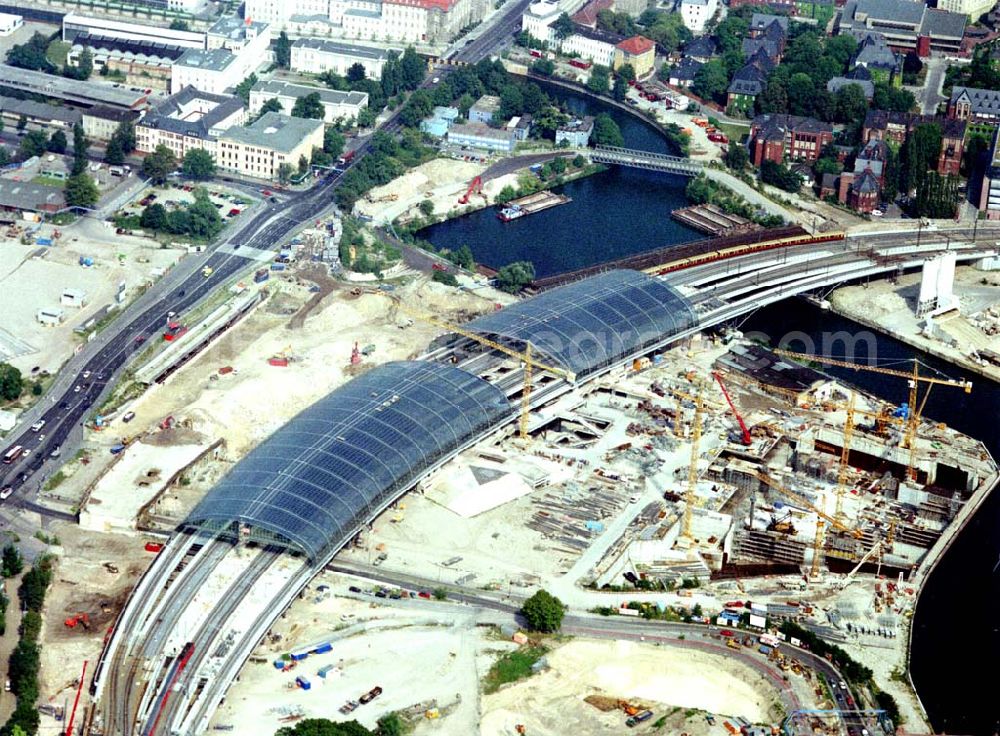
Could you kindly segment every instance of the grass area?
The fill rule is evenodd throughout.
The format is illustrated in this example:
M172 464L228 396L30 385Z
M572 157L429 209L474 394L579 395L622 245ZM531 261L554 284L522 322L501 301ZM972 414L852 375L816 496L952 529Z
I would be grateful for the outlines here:
M750 129L750 125L745 125L729 123L724 123L720 122L716 127L728 137L732 141L738 142L745 136L749 134Z
M543 646L524 646L516 650L503 654L491 667L484 679L484 690L487 694L495 692L503 685L521 680L531 676L532 672L531 667L547 653L547 648Z
M54 65L61 67L65 64L68 54L71 49L71 43L56 39L51 42L47 48L46 53L46 58Z
M44 487L45 491L51 491L60 485L67 477L67 476L63 470L59 470L49 478Z
M65 180L54 177L40 175L32 179L32 183L62 188L65 184Z

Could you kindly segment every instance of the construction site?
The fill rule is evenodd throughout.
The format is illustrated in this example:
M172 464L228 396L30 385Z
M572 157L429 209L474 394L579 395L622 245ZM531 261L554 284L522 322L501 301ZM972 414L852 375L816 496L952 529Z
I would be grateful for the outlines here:
M272 626L210 722L221 728L277 727L304 717L358 718L370 726L385 712L416 709L420 732L463 732L479 721L483 733L506 733L551 706L554 717L529 721L530 733L556 733L565 722L581 733L602 732L624 718L582 698L631 699L688 733L729 734L734 723L775 728L801 708L847 709L845 697L784 638L779 645L758 640L786 619L843 648L874 671L911 723L920 723L919 707L906 685L889 678L906 660L907 626L923 576L998 479L996 466L982 444L922 416L928 390L970 392L965 382L911 370L871 368L900 382L892 403L869 396L729 330L696 333L580 383L573 372L598 363L585 346L558 356L514 349L466 326L504 318L509 297L490 290L457 291L403 270L387 290L332 281L308 259L291 258L282 270L252 284L241 283L197 313L174 316L91 428L84 452L70 461L42 501L80 508L80 528L66 525L78 555L64 563L76 586L53 600L43 653L43 694L56 700L67 690L61 663L97 657L134 577L252 452L317 400L420 359L438 370L473 369L505 395L504 422L433 468L356 535ZM480 625L504 627L504 619L488 611L456 618L454 603L429 600L436 588L516 602L543 587L575 611L601 611L615 629L580 627L580 651L555 645L537 680L561 672L557 686L538 688L534 680L486 694L480 682L496 657L521 645L508 634L485 636ZM313 651L335 634L337 698L322 698L270 663L290 651ZM680 688L677 678L633 675L678 668L693 656L676 637L657 642L632 628L643 619L702 625L687 636L711 650L697 654L703 685ZM423 691L410 693L398 653L430 666ZM279 557L261 580L300 580L294 556ZM359 714L338 707L379 684L386 694ZM249 563L239 546L213 585L222 586ZM638 275L611 274L599 288L617 292L634 288ZM213 588L190 598L192 612L210 613ZM271 584L247 595L247 605L268 609ZM578 662L595 657L618 669L585 671ZM400 400L401 387L376 410L390 410ZM106 539L128 549L108 560ZM372 587L371 575L408 582ZM741 641L719 634L742 624ZM606 638L634 640L628 652Z

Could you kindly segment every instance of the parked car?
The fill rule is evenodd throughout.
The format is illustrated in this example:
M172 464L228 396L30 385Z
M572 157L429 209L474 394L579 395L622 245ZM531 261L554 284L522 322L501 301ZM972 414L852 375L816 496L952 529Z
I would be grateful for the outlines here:
M5 500L11 496L14 490L12 485L8 485L0 489L0 500ZM7 689L9 692L9 687Z
M379 696L383 691L383 690L380 686L376 686L371 690L360 697L360 703L363 705L369 703Z

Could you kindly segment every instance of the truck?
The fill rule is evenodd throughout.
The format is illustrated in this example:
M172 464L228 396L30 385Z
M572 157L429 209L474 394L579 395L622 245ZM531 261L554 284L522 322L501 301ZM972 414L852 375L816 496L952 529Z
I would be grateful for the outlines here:
M729 648L736 649L741 648L736 639L732 638L728 638L726 643Z
M201 272L202 276L206 278L210 277L214 272L213 268L209 266L205 266Z
M585 70L590 68L593 63L579 59L569 59L569 65L579 69Z
M295 678L296 685L302 689L307 691L311 689L311 683L305 675L300 675Z
M763 644L759 646L758 650L761 654L768 655L772 652L772 648Z
M256 271L254 275L254 283L261 283L267 281L269 278L269 272L267 268L261 268Z
M355 155L355 151L351 150L344 153L338 160L338 164L342 166L350 163L353 159Z
M653 712L647 709L627 719L625 724L629 727L632 728L652 718Z

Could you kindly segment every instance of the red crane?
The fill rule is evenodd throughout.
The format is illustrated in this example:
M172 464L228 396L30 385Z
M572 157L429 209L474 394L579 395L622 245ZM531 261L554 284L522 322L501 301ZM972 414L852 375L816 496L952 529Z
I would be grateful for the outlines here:
M712 374L718 383L727 401L730 408L738 421L741 431L741 441L743 445L748 446L752 445L752 436L739 412L733 402L724 384L720 373L714 370Z
M458 200L459 204L467 204L470 198L474 194L482 194L482 182L481 177L477 175L473 179L464 195Z

